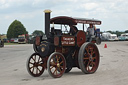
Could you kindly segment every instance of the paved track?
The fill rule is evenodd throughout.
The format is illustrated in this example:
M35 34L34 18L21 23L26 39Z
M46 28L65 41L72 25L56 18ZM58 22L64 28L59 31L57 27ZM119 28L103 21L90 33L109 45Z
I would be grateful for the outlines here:
M26 62L28 57L34 52L32 47L33 46L29 44L19 45L7 45L3 48L0 48L0 85L128 85L128 41L124 41L126 42L104 42L100 45L98 45L98 46L100 53L100 64L98 69L96 73L92 74L83 74L80 69L75 68L74 67L70 73L65 74L60 78L55 79L49 76L48 71L47 73L47 69L42 76L38 77L33 77L28 74L26 67ZM105 43L107 44L107 48L104 48Z

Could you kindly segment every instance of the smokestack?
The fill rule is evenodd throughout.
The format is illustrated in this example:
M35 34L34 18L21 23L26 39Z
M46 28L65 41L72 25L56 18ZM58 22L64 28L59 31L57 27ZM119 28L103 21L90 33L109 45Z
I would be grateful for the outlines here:
M53 11L49 10L44 10L45 16L45 34L48 38L48 35L50 31L50 13Z

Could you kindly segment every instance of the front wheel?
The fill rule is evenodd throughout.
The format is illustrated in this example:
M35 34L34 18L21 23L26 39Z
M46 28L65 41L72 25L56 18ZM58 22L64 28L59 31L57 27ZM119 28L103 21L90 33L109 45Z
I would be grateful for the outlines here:
M81 70L82 70L83 73L90 74L94 73L97 69L99 65L99 63L100 57L98 56L100 56L99 53L98 49L96 45L92 43L84 43L81 47L79 51L78 60L79 65Z
M55 78L59 78L60 77L64 74L66 66L66 63L65 58L62 54L58 52L55 52L51 54L48 59L47 65L48 71L51 76Z
M44 71L46 67L45 61L46 60L42 58L38 53L35 53L31 55L27 61L27 70L30 75L34 77L38 77L43 74Z

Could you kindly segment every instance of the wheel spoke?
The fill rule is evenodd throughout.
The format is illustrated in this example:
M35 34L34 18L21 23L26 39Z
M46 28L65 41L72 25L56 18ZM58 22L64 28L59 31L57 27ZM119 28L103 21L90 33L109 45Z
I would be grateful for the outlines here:
M95 63L95 62L91 62L91 63L94 67Z
M87 67L87 71L90 71L90 69L88 65Z
M89 51L88 48L85 48L88 55Z
M63 62L62 60L60 63L60 66Z
M39 63L43 63L42 59L41 61L37 62Z
M55 73L57 70L57 69L56 67L53 73L54 75Z
M59 71L61 74L61 70L59 66Z
M33 66L31 67L29 68L31 69L35 67Z
M96 57L92 57L92 60L96 59Z
M37 66L38 71L41 72L41 71Z
M56 59L59 59L57 57L59 56L56 55Z
M52 66L56 66L57 65L53 62L50 62L51 67Z
M37 61L32 57L32 58L34 61L35 62Z
M38 74L38 69L36 67L36 74Z
M60 60L60 56L59 55L58 60Z
M89 48L90 52L90 56L91 54L92 56L93 48L91 45Z
M29 64L33 64L35 63L29 62Z
M86 60L89 60L89 57L85 57L82 59Z
M63 66L60 66L61 69L63 69Z
M87 56L87 53L85 53L84 56Z
M91 51L91 55L95 54L95 52L93 48Z
M40 62L40 56L38 59L38 62Z
M35 56L35 63L36 61L36 54Z
M92 55L95 54L95 50L94 52L93 50Z
M43 66L43 64L38 64L38 66Z
M87 68L88 71L90 71L89 65L90 67L90 61L88 61Z
M91 53L92 56L94 52L93 49L90 49Z
M57 69L55 72L57 76Z
M89 50L90 49L86 48L86 51L88 55L90 55Z
M56 58L51 59L54 61L52 61L56 66L57 61L55 60Z
M51 69L55 66L51 66L50 69Z
M85 63L83 64L86 64L86 60L82 61Z
M57 64L59 61L59 59L57 55L56 54Z
M34 68L33 66L32 73L34 72Z

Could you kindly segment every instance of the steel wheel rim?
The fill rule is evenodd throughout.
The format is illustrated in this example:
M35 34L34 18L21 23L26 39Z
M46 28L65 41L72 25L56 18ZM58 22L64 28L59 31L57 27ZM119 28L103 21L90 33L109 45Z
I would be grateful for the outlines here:
M51 54L51 55L48 61L48 69L49 73L52 77L57 78L61 77L65 71L66 64L64 56L61 54L56 52L56 53Z
M28 69L29 74L35 77L38 77L39 76L44 72L45 68L44 63L44 59L37 53L33 53L35 54L32 54L28 60L27 67L27 71Z
M83 62L85 66L85 70L90 73L92 73L96 71L98 67L99 63L99 54L98 50L96 46L92 44L90 44L86 46L84 51Z

